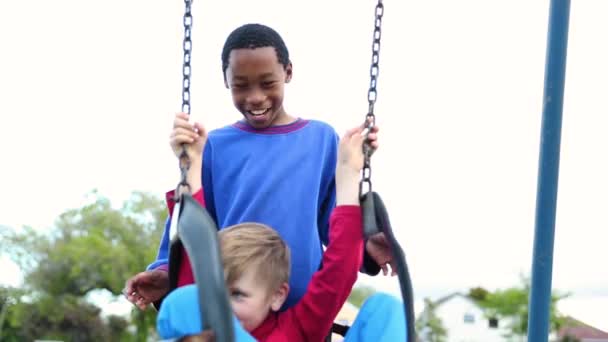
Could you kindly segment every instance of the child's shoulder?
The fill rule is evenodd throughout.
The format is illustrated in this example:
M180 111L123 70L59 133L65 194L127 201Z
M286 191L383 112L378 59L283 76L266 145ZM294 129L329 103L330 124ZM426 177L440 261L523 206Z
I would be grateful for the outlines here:
M306 120L309 124L318 129L329 133L336 134L336 132L334 128L329 124L323 121L314 119L308 119L310 120Z
M233 139L237 139L246 132L236 129L235 124L230 124L221 127L212 129L208 132L208 136L209 140L214 140L218 139L220 140L229 139L229 140Z

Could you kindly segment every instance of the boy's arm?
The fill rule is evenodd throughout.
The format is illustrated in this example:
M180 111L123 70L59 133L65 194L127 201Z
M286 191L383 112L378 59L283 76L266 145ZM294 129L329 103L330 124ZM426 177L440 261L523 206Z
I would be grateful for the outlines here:
M326 184L322 184L321 203L318 214L318 220L317 224L319 236L323 245L327 246L329 242L329 219L332 211L335 207L336 203L336 192L335 175L338 145L340 140L338 135L334 131L334 140L330 149L329 149L327 166L323 172L323 179L328 180ZM375 260L371 256L365 247L362 259L362 265L359 271L368 275L375 276L380 272L381 268ZM209 201L208 190L210 193L211 186L204 182L205 196L210 213L213 211L209 209L212 205ZM208 171L204 168L204 174ZM207 154L204 159L207 160ZM205 181L205 177L202 179Z
M320 201L320 206L317 218L317 224L319 236L323 245L327 246L329 242L329 228L330 216L336 205L336 188L335 177L337 154L339 139L338 135L334 131L329 151L326 156L326 161L324 165L322 177L323 183L321 184Z
M299 327L307 341L321 341L330 330L336 316L348 297L356 280L362 259L363 247L362 217L359 204L337 206L332 213L330 220L330 242L323 256L321 269L314 274L303 297L293 308L287 311L293 311L292 324Z
M168 216L166 220L164 229L159 246L157 255L156 260L146 267L146 271L154 270L156 269L160 269L168 271L168 260L170 239L170 235L169 231L170 227L170 216Z
M334 175L332 173L330 182L323 201L318 214L318 221L317 225L320 239L323 245L327 246L329 242L329 226L330 218L331 214L335 207L336 203L336 197Z
M330 330L333 321L349 295L356 280L362 259L363 251L363 240L362 217L359 201L359 193L358 183L363 162L362 149L363 138L359 127L348 132L340 143L336 169L336 202L337 206L332 213L330 220L329 245L323 256L321 269L314 274L305 294L300 301L293 309L292 324L299 326L304 338L311 341L320 341Z
M212 169L213 161L212 162L213 155L211 142L208 138L203 151L203 159L204 161L202 167L202 182L206 207L207 211L219 227L219 223L217 219L214 196L213 187Z

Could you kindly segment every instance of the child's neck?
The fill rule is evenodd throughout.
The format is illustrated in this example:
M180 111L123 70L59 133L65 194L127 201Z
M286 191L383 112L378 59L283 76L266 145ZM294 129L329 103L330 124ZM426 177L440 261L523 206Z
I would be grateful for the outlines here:
M297 120L297 118L286 113L283 113L276 118L271 125L272 126L278 126L291 124Z

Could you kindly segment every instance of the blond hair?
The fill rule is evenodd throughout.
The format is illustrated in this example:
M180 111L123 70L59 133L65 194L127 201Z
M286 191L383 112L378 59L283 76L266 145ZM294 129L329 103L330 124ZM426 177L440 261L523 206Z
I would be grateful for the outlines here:
M288 247L277 232L268 226L257 223L242 223L220 230L219 235L220 245L226 282L229 286L239 279L247 270L255 270L257 280L265 284L270 292L278 290L282 284L288 282L290 273L290 252Z

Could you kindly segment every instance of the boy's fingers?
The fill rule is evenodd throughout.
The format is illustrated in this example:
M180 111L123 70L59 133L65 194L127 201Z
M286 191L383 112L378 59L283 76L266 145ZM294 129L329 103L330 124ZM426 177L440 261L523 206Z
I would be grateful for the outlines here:
M173 128L175 129L182 128L180 129L185 129L191 131L195 131L195 130L194 126L190 123L186 121L180 120L176 120L174 123Z
M194 126L189 121L189 117L187 114L183 113L177 113L173 121L173 126L175 127L180 126L184 127L188 126L190 127Z
M351 137L352 142L357 145L362 144L362 143L365 139L365 135L363 133L362 135L362 130L359 128L355 129Z
M145 309L146 305L147 307L148 302L144 297L140 296L138 296L136 303L140 308Z
M171 142L170 140L171 145L188 144L194 142L195 139L189 136L181 135L171 138Z
M373 150L376 150L379 146L379 144L377 140L373 140L375 141L371 141L370 144Z
M172 135L170 138L170 145L175 146L173 145L184 144L188 144L193 142L200 138L199 137L198 135L186 134L175 134L177 135Z
M170 137L173 137L181 135L185 135L195 138L199 136L199 134L192 129L190 129L179 127L175 127L177 128L174 128L170 135Z
M125 287L123 290L123 293L125 296L132 297L135 292L135 288L137 287L140 280L141 279L140 274L137 274L137 275L131 278L126 282Z
M354 130L350 129L346 131L343 136L341 140L342 141L349 141L352 135L353 135L353 131Z
M388 269L386 265L387 264L383 264L382 266L381 264L381 268L384 276L386 276L388 273Z
M132 277L131 279L127 280L126 285L125 283L125 287L123 290L123 294L128 295L134 291L133 285L134 281Z
M138 301L138 298L135 293L130 293L125 296L127 296L127 300L133 304L137 305Z
M355 127L348 130L347 131L344 136L345 140L349 140L363 136L361 134L361 133L363 130L364 129L360 126L356 127Z
M201 136L206 136L206 130L202 124L198 122L196 122L194 123L194 127L196 130L198 135Z
M179 112L177 113L176 114L176 118L186 119L185 120L187 121L189 118L189 114L183 112Z
M364 140L364 136L357 134L353 136L351 140L353 144L357 146L361 146L362 145Z
M397 274L397 267L396 262L395 260L391 260L390 264L391 266L392 272L392 276L398 275Z
M379 131L379 127L374 125L371 129L367 128L366 123L365 123L361 125L362 129L362 134L366 136L377 133Z

